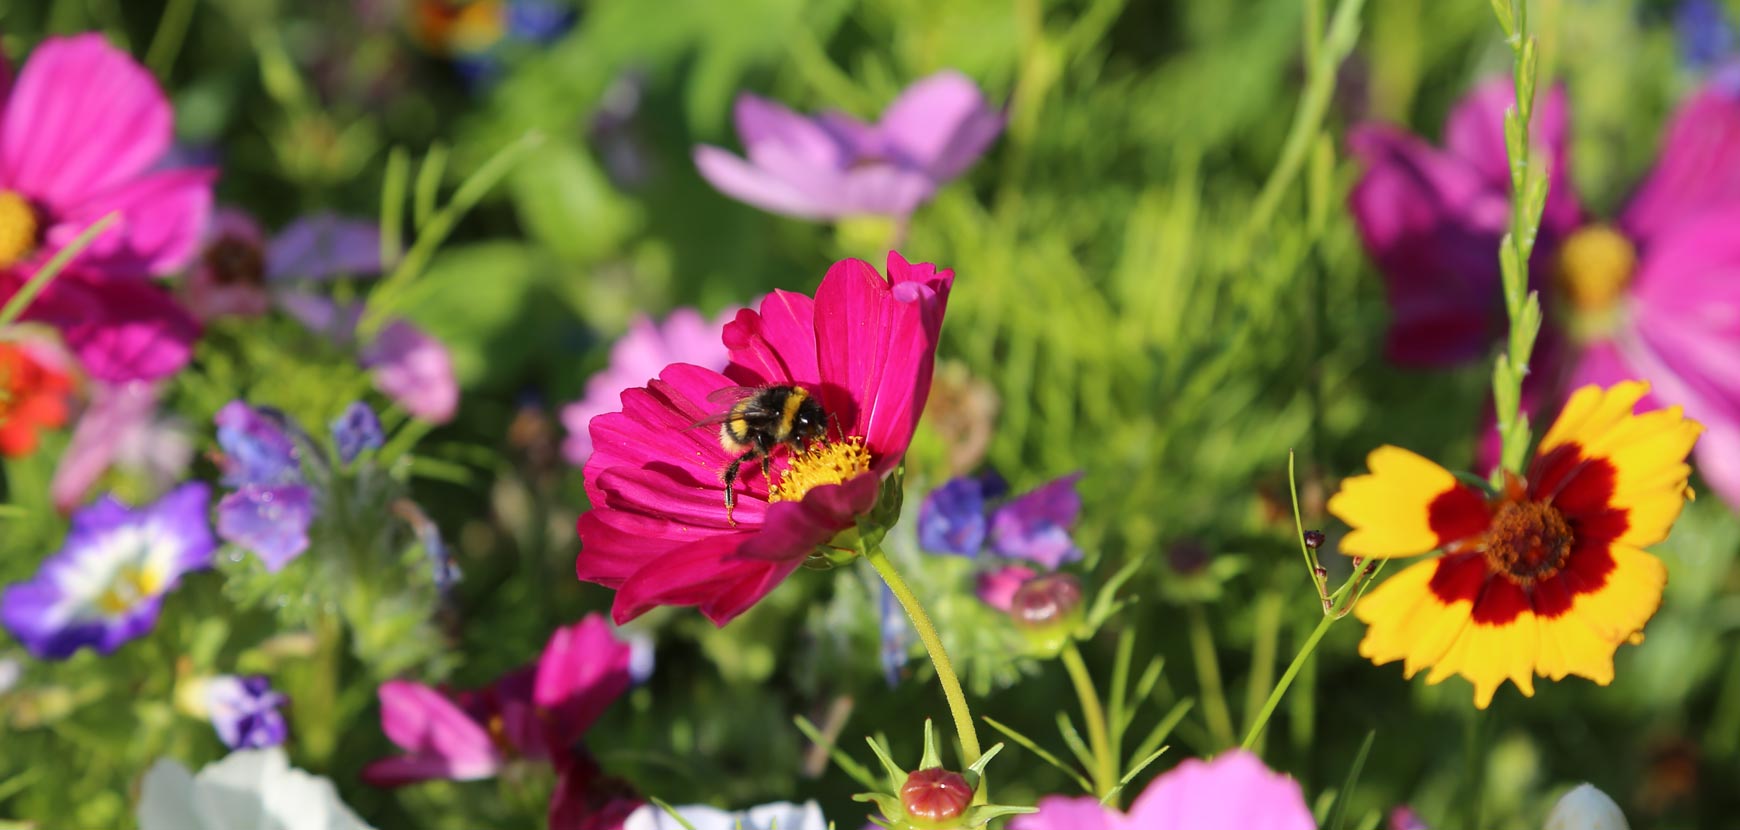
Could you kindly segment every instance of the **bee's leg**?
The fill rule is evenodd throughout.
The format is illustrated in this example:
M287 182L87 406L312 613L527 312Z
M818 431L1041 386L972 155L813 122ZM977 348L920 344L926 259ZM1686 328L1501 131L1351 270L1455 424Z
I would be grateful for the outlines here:
M724 491L724 500L728 524L735 526L735 522L732 516L735 505L735 499L734 486L737 480L741 465L748 455L743 455L730 462L723 473Z
M771 476L770 461L770 456L766 454L762 454L760 458L762 473L770 494L774 486Z

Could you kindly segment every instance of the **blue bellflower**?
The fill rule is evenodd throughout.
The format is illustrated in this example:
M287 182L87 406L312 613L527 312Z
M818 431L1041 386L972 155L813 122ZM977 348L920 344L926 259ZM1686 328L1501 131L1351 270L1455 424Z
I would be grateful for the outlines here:
M1068 562L1079 561L1084 554L1074 543L1070 532L1081 512L1081 499L1075 488L1081 473L1061 477L990 509L990 504L1002 496L1008 487L994 472L985 476L956 478L933 490L920 506L918 536L921 547L927 551L975 557L987 547L1001 557L1031 561L1053 570Z
M1007 483L994 472L981 476L965 476L950 480L932 491L921 503L918 520L918 537L921 548L932 553L943 553L974 557L983 549L988 530L987 508L990 502L1007 492Z
M250 407L239 401L232 401L216 414L217 438L223 450L224 483L236 488L218 503L217 534L226 541L259 555L268 571L276 572L309 547L308 531L315 514L313 493L304 480L301 464L301 453L288 420L278 412Z
M365 450L379 450L384 444L384 435L382 426L374 410L364 402L358 401L351 404L329 427L342 464L349 464Z

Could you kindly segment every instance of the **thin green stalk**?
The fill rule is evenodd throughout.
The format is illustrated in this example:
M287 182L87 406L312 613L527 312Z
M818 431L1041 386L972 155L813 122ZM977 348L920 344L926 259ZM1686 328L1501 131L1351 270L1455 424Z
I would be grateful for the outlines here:
M1074 641L1069 640L1060 654L1063 663L1070 676L1081 705L1088 732L1089 743L1094 761L1093 776L1096 797L1106 798L1118 784L1118 763L1112 752L1107 721L1091 676Z
M965 765L976 763L983 754L967 702L959 680L935 627L927 613L881 547L872 547L864 553L866 558L902 606L926 648L945 695L962 749Z
M1236 738L1218 665L1212 633L1201 605L1193 603L1189 606L1187 615L1191 648L1202 693L1205 720L1215 741L1219 746L1230 746Z
M147 53L146 64L161 81L167 82L176 58L181 50L185 35L192 19L196 0L169 0L165 7Z
M1258 600L1254 616L1255 639L1253 644L1250 677L1244 709L1247 731L1253 726L1258 709L1263 703L1263 690L1270 688L1273 681L1275 660L1282 621L1283 599L1279 592L1271 590L1264 593Z
M1280 679L1254 720L1241 746L1247 750L1253 747L1282 698L1323 637L1329 629L1339 618L1331 613L1322 618Z
M93 224L53 257L0 309L0 329L16 321L40 293L61 273L64 268L96 238L119 220L119 212L112 212Z

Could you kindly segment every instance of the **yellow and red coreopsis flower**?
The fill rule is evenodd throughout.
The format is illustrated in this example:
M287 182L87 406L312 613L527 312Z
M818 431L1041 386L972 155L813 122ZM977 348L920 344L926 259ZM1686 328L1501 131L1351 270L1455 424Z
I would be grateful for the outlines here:
M1370 592L1354 611L1369 626L1359 652L1379 665L1402 659L1408 677L1430 666L1429 684L1458 673L1474 684L1476 707L1485 708L1506 678L1532 697L1534 674L1556 680L1574 674L1605 685L1613 678L1613 656L1619 645L1635 637L1659 606L1667 575L1662 562L1642 549L1665 539L1689 494L1687 457L1703 427L1684 418L1679 407L1632 414L1649 385L1633 380L1606 389L1590 386L1576 392L1541 442L1523 480L1511 476L1502 491L1491 497L1428 459L1394 446L1382 446L1369 455L1370 474L1347 479L1327 507L1354 530L1341 542L1343 554L1372 558L1406 557L1442 549L1442 557L1411 566Z

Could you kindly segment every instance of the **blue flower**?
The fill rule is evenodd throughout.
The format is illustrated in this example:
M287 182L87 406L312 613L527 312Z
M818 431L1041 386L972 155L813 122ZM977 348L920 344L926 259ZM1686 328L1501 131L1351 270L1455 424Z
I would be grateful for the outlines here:
M982 550L987 534L987 503L1004 494L1008 488L1005 481L994 472L978 477L962 477L951 480L932 491L921 504L918 520L918 537L921 548L929 552L953 554L974 557Z
M990 547L1004 557L1033 561L1054 570L1066 563L1080 560L1084 553L1074 544L1070 531L1081 512L1081 498L1074 488L1081 475L1077 473L1054 480L1002 505L991 519L989 535Z
M901 679L907 659L907 653L911 629L909 620L891 590L885 584L881 590L879 607L881 640L880 657L886 680L890 688L896 687Z
M224 675L211 679L206 686L206 701L211 722L224 744L231 749L255 749L281 745L287 737L287 727L280 709L288 700L285 696L275 691L266 677L257 675L243 676Z
M150 631L156 623L163 596L175 587L184 573L209 567L216 547L208 522L209 487L201 483L187 483L147 507L131 508L108 496L75 514L61 550L43 562L34 579L9 586L0 597L0 622L38 659L65 659L87 645L104 655Z
M1682 0L1674 14L1674 23L1682 57L1687 66L1694 70L1704 70L1716 66L1733 53L1735 33L1727 18L1722 4L1713 0Z
M364 402L358 401L353 403L329 426L342 463L349 464L365 450L378 450L384 445L384 436L381 424L374 410Z
M301 463L301 452L293 432L295 428L284 415L272 410L254 408L234 400L216 414L217 439L224 452L222 463L225 483L237 488L218 503L217 534L225 541L257 554L270 572L276 572L309 547L308 531L315 514L313 492L305 483Z

